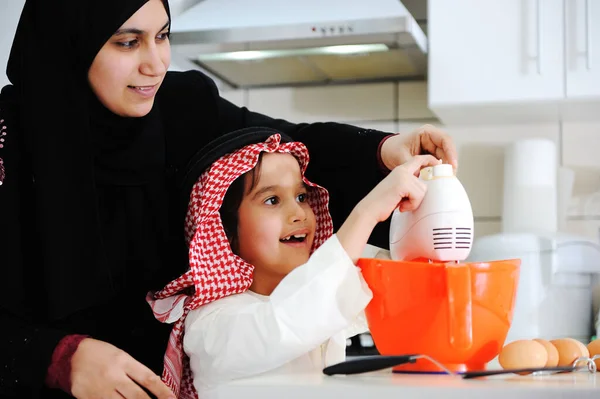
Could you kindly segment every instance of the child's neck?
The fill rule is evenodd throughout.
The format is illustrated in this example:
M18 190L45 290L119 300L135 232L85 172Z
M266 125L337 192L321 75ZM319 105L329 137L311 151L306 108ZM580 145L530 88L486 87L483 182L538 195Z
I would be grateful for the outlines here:
M271 294L279 284L284 277L280 275L264 275L255 271L252 284L249 289L254 292L261 295L270 296Z

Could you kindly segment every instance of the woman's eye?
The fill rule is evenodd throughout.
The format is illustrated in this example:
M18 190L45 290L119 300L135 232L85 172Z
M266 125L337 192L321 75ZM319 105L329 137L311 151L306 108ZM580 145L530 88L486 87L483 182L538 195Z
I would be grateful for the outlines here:
M276 205L278 202L278 198L276 197L270 197L264 201L265 204L270 205Z
M119 42L116 44L124 48L132 48L138 44L138 40L136 38L135 40Z
M157 36L157 39L161 41L165 41L165 40L169 39L170 33L171 32L164 32L166 33L162 33Z
M305 193L298 195L298 201L302 203L303 201L304 203L307 199L307 194Z

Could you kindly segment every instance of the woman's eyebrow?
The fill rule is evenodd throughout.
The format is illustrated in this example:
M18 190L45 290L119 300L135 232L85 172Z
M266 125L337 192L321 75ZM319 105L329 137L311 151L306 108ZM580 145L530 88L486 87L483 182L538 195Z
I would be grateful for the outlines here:
M115 36L126 34L131 34L142 35L146 32L145 31L135 28L124 28L116 31L114 35ZM170 21L167 21L165 24L159 31L163 31L164 30L170 25Z

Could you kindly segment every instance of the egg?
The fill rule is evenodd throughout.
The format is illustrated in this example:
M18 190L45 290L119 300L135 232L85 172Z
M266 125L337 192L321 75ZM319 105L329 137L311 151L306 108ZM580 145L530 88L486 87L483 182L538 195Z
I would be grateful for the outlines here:
M590 342L587 346L588 351L589 349L589 356L592 357L597 356L595 355L600 355L600 338ZM595 360L596 367L600 370L600 358Z
M547 356L547 361L545 365L545 367L554 367L558 365L559 359L558 351L557 349L550 341L542 339L534 339L534 341L538 342L544 346L547 352L548 358Z
M568 338L562 339L557 339L549 341L556 347L558 352L559 358L558 366L567 366L572 365L575 360L580 357L584 356L587 349L583 350L576 340Z
M532 340L518 340L510 343L503 347L499 355L498 360L503 369L528 368L541 368L546 365L548 358L548 353L543 344Z
M580 348L581 350L582 356L589 357L590 354L588 349L581 341L571 338L564 338L566 339L574 341Z

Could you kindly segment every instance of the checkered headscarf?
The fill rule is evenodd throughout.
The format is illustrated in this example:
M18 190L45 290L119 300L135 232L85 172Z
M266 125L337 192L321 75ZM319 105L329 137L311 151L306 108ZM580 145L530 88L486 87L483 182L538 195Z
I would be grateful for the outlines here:
M311 188L308 193L308 202L314 212L316 220L316 229L312 252L327 240L333 233L333 225L328 209L329 196L327 190L307 180L304 174L308 165L309 157L306 147L298 142L281 143L281 134L272 134L265 142L248 145L237 151L226 155L217 160L200 177L193 186L185 222L185 231L189 252L189 270L158 292L148 294L147 298L157 319L165 323L174 323L164 360L163 380L171 388L178 398L187 399L197 398L189 365L189 359L183 350L183 339L185 318L189 311L227 296L242 293L248 290L252 282L254 267L233 253L223 227L219 211L228 188L234 180L255 167L262 152L272 153L276 152L293 154L300 164L303 181Z

